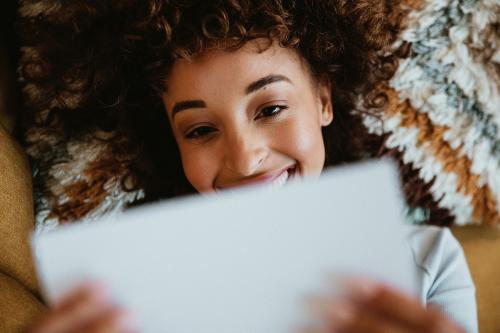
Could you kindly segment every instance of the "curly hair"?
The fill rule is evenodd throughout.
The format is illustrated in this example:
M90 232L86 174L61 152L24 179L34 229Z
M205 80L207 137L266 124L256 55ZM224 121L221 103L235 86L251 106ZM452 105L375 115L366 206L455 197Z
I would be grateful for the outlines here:
M145 196L134 204L190 193L194 191L184 176L179 155L160 96L165 88L165 79L176 59L191 57L213 48L221 48L232 52L255 38L267 38L285 47L294 48L307 62L314 77L328 75L332 84L332 97L335 119L324 131L328 166L382 154L383 137L368 133L361 120L361 109L381 109L387 99L380 87L392 76L397 66L396 57L389 50L399 31L403 12L397 0L359 1L337 0L176 0L78 1L46 0L35 6L21 6L20 11L23 17L19 22L23 38L23 61L19 71L28 110L24 117L25 143L29 154L44 171L55 165L63 165L76 155L68 153L74 147L66 143L94 140L103 144L87 153L93 156L91 161L75 175L73 181L54 188L55 172L41 172L38 183L48 200L52 216L63 222L84 217L105 200L105 189L111 176L119 179L122 190L131 191L142 189ZM361 95L364 108L358 107Z

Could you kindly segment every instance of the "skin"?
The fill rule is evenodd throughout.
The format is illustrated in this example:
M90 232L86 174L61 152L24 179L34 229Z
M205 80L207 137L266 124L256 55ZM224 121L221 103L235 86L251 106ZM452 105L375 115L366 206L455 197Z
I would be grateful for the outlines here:
M163 97L167 115L180 150L185 174L193 186L202 194L256 183L267 184L290 167L296 166L295 177L318 177L323 169L325 152L321 129L333 120L329 80L316 81L312 78L305 62L295 51L274 45L266 49L262 41L255 41L234 52L209 51L191 60L177 60L167 80L168 88ZM423 307L419 301L387 286L365 279L352 281L351 290L346 297L333 299L321 297L312 300L310 304L321 323L320 327L304 328L303 333L324 333L328 332L351 333L465 333L436 309ZM135 332L131 314L113 303L105 288L96 284L88 284L69 295L47 313L29 332L34 333L122 332L126 333ZM247 89L254 83L271 75L275 78L254 89ZM182 111L176 105L185 107Z
M329 81L319 82L312 79L306 64L295 51L272 44L269 48L266 41L257 40L249 43L236 52L213 50L204 53L191 60L177 60L167 80L167 90L163 98L173 133L179 148L186 177L198 192L203 193L258 183L269 183L288 168L295 168L295 177L319 177L324 166L325 154L321 128L330 124L333 118ZM267 82L257 85L259 81L267 78ZM199 101L186 106L188 101ZM186 107L179 111L179 104Z
M464 333L466 332L447 319L440 311L432 306L425 308L418 300L408 296L401 292L390 287L371 280L354 278L347 295L342 298L329 299L325 298L316 298L310 302L314 311L321 321L321 326L312 328L305 328L302 333L324 333L328 332L343 333L415 333L419 332L438 333Z
M133 315L129 312L113 303L106 287L96 282L90 282L83 285L70 293L60 302L47 311L32 327L28 329L27 333L124 333L131 333L136 332L134 322Z

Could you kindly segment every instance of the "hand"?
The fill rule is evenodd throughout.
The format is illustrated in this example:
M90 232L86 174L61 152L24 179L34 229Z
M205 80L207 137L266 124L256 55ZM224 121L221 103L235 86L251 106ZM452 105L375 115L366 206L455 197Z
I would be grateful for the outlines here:
M134 332L132 325L131 315L111 302L105 288L95 283L89 283L76 290L62 300L59 304L49 311L27 331L30 333L97 333L101 332L112 333L125 333Z
M426 308L417 300L387 286L370 281L361 280L351 285L349 296L336 299L320 299L314 301L314 307L319 313L322 320L321 328L307 331L318 333L334 332L344 333L466 333L448 319L437 309L432 307Z

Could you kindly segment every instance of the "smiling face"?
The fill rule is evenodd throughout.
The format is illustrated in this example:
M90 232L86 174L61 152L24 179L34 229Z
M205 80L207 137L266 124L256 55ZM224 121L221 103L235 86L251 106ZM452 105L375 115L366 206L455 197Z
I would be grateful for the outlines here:
M294 177L318 177L323 169L325 158L325 150L321 128L331 123L333 117L329 82L314 81L304 60L293 49L280 47L275 43L266 48L263 40L254 40L235 51L209 50L190 60L180 59L175 62L167 79L167 90L163 97L171 127L181 155L184 172L188 180L198 192L204 193L253 184L267 184L279 187Z

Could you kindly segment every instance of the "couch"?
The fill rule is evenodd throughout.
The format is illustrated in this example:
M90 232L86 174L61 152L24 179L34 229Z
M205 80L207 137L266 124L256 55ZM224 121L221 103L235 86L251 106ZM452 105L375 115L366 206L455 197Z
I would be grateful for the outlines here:
M8 129L5 125L6 119L3 115L0 126L0 332L19 332L25 327L26 323L30 321L43 310L43 305L38 295L38 287L33 268L28 240L28 236L34 225L34 217L31 186L30 169L25 156L21 148L11 137Z

